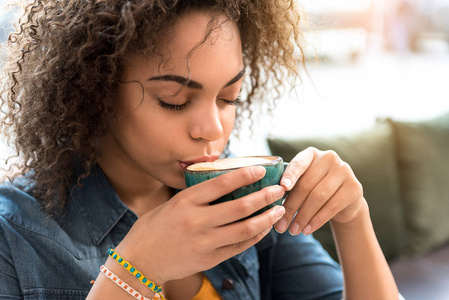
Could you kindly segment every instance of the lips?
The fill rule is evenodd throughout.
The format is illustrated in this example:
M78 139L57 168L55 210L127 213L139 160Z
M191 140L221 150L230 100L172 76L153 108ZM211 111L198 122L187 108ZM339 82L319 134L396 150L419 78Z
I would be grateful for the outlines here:
M212 162L218 159L219 155L214 155L210 156L205 156L197 158L190 160L183 161L179 161L179 165L180 165L182 169L184 169L189 166L195 163L204 162Z

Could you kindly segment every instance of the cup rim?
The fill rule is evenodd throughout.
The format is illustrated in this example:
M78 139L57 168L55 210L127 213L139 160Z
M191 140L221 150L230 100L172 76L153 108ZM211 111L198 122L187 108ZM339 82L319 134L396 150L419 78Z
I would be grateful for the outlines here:
M259 155L255 156L246 156L228 157L231 158L273 158L275 159L269 161L269 162L251 165L252 166L265 166L274 165L283 160L283 158L279 156L275 155ZM184 170L185 173L204 173L229 171L236 170L241 168L243 167L236 167L223 169L209 170L188 170L189 166L187 166Z

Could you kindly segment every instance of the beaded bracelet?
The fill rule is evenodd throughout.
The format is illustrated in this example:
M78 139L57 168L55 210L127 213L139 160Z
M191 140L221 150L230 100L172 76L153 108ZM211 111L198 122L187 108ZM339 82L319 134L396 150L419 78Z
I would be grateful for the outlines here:
M100 268L101 272L102 273L119 286L126 291L135 298L141 300L151 300L148 298L143 296L132 288L126 283L117 276L106 267L103 264Z
M161 295L163 294L160 294L162 290L162 288L157 285L146 277L133 266L122 257L113 249L111 248L108 252L109 256L111 257L121 265L140 281L141 283L149 288L154 292L159 293L161 296L161 299L166 299Z

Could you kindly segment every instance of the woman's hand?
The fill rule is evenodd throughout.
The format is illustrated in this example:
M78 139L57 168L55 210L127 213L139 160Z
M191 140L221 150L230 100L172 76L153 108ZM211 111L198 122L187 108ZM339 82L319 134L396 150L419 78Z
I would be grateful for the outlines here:
M301 233L310 234L332 219L332 222L343 223L348 223L355 219L362 207L366 202L363 196L362 186L355 176L349 165L341 160L339 156L333 151L320 151L315 148L310 147L296 155L287 168L281 180L281 184L287 191L292 190L284 203L286 210L284 217L274 226L278 232L285 232L290 224L290 233L294 235Z
M281 206L276 206L259 215L242 220L260 209L282 197L285 189L280 186L271 186L236 200L212 205L208 204L214 200L238 188L260 180L265 175L265 169L261 167L250 167L237 170L188 188L180 192L167 202L140 217L123 240L116 248L117 252L137 267L144 274L159 285L167 281L186 277L192 274L209 269L252 246L263 238L277 221L284 215L285 209Z
M275 225L276 231L285 232L290 224L290 233L295 234L301 233L309 234L321 227L327 221L331 220L335 240L344 277L344 299L397 299L398 290L388 265L377 240L371 222L367 203L363 196L362 186L356 178L349 165L341 160L334 151L320 151L314 148L308 148L297 155L290 163L281 180L281 186L291 191L284 204L286 211L285 216Z

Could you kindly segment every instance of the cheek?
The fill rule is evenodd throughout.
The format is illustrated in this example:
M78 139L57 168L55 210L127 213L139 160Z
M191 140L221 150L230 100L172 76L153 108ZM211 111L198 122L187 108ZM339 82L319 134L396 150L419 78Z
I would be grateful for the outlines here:
M184 126L182 122L178 122L158 116L148 124L145 134L149 137L150 141L148 142L154 143L158 147L164 148L173 147L173 146L183 142L185 134Z
M226 113L223 117L222 115L222 125L224 129L226 136L227 134L228 138L233 129L235 123L236 115L236 109L234 106L231 111Z
M161 116L156 113L158 107L154 107L149 103L144 100L144 101L138 104L134 102L125 105L123 113L118 119L118 122L113 130L115 134L122 142L124 147L131 147L140 152L146 149L150 149L164 144L164 137L169 136L170 131L172 130L170 122L162 119Z
M147 112L138 113L133 121L133 125L130 129L136 132L131 132L132 135L134 133L137 142L144 142L147 144L152 144L161 146L165 144L169 144L175 140L179 138L179 136L182 131L182 125L178 122L168 119L161 114L151 112L147 110Z

